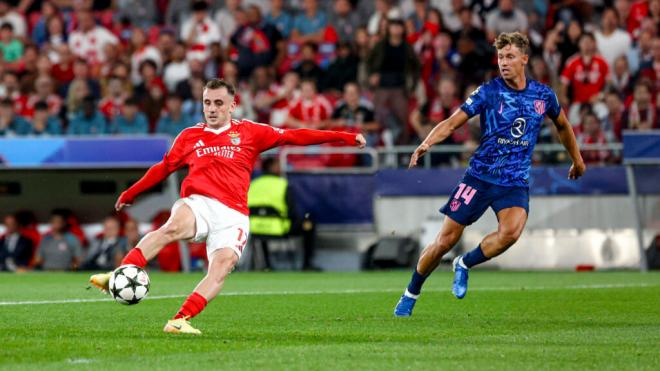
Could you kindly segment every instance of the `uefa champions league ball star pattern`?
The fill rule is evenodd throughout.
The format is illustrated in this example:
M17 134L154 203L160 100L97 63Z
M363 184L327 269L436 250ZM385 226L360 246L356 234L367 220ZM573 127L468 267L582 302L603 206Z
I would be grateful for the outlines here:
M150 281L146 271L141 268L134 265L123 265L114 270L109 281L109 290L112 297L119 303L127 305L131 305L139 303L142 299L146 297L148 293L150 285Z

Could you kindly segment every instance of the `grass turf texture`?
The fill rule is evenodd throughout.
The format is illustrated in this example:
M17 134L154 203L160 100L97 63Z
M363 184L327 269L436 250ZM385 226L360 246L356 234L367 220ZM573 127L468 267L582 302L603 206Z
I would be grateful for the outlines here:
M84 289L88 275L44 273L0 276L0 369L305 369L614 369L656 369L660 363L660 274L625 272L565 273L477 272L471 273L470 292L461 302L450 294L452 275L448 272L437 272L429 279L412 318L393 318L392 311L410 276L409 272L389 272L348 274L328 273L238 273L230 276L223 292L193 323L205 333L200 337L179 337L161 333L162 328L200 278L199 274L151 274L151 299L130 307L109 301L74 303L6 305L8 302L103 298L99 292ZM182 295L178 298L155 298L167 295Z

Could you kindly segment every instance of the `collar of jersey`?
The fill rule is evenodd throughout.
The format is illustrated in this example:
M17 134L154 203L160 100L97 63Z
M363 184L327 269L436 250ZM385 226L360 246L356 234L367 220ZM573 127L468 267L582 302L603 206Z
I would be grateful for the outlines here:
M523 92L527 90L530 84L530 79L527 75L526 78L526 84L524 89L520 90L515 89L508 85L504 79L500 77L500 83L507 89L514 92Z
M226 131L232 126L232 122L230 121L229 125L226 125L218 129L214 129L209 127L208 124L204 129L204 131L208 131L213 133L216 134L220 134Z

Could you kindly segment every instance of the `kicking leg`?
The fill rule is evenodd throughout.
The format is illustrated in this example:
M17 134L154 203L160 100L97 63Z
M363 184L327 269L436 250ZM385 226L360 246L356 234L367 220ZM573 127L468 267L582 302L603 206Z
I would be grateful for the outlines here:
M137 246L130 251L121 261L121 265L132 264L143 268L150 259L154 258L163 247L175 241L189 239L195 236L196 227L195 222L195 217L190 207L186 203L182 203L177 207L173 211L167 222L162 226L156 230L149 233L140 240ZM93 274L90 278L90 283L102 290L107 292L109 283L110 273Z
M434 241L425 248L421 255L410 282L407 288L396 307L394 314L397 316L411 316L414 305L421 292L421 288L426 279L440 263L442 257L453 248L460 238L465 227L464 225L458 223L449 217L446 217L441 230Z
M516 242L520 236L524 228L527 218L527 214L526 210L520 207L513 207L500 210L497 214L499 222L497 231L486 236L476 248L462 256L456 258L453 263L455 275L452 291L456 297L460 299L464 297L467 291L468 269L489 260L494 257L500 255Z
M225 279L233 270L239 259L236 253L231 248L223 248L215 251L210 259L208 274L202 279L193 292L186 300L172 320L168 321L164 329L165 332L174 333L178 333L201 334L201 332L191 326L188 320L196 316L205 308L208 303L216 297L223 287Z

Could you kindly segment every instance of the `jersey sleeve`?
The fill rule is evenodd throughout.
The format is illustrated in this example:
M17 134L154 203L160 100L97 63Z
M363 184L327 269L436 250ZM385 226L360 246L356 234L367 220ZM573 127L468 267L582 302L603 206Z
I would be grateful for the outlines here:
M162 163L166 166L168 170L174 171L182 167L185 163L186 152L185 154L186 131L184 129L175 139L171 147L168 152L164 155Z
M487 88L487 84L483 84L473 91L463 104L459 108L466 113L470 117L472 117L479 114L485 109L487 101L487 94L486 92Z
M251 129L254 134L257 149L261 152L277 146L286 145L310 145L342 141L347 144L352 145L356 145L356 134L336 131L305 129L295 129L287 130L270 126L265 124L251 123Z
M546 113L550 118L554 120L559 116L561 109L558 99L555 93L552 89L548 88L547 89L545 103L547 108Z

